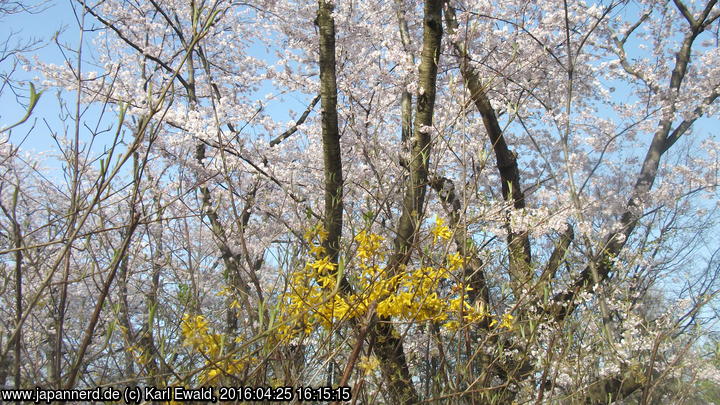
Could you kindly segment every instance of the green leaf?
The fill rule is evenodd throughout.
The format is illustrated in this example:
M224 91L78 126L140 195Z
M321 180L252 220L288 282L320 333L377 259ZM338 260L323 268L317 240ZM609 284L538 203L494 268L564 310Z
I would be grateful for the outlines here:
M157 303L153 303L149 308L148 321L148 326L151 327L154 321L157 309Z
M38 102L43 92L42 91L38 93L35 88L34 84L30 81L30 95L29 104L26 112L23 118L19 121L7 127L0 130L0 133L5 132L13 128L22 124L27 121L30 117Z
M260 300L258 307L259 332L263 330L264 318L264 308L265 304L263 300Z

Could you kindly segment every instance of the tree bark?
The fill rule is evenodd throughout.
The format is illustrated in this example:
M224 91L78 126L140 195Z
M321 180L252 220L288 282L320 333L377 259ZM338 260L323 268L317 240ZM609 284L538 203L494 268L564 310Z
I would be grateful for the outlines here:
M340 240L342 232L343 192L343 177L337 107L336 63L335 50L335 26L332 14L334 5L325 0L319 0L317 19L320 35L319 65L320 69L320 89L322 112L321 118L325 185L324 193L325 205L324 226L328 234L324 244L327 253L333 263L337 263L339 254Z
M410 158L408 165L410 172L410 178L405 191L403 202L403 209L397 230L397 235L394 242L395 250L388 267L394 271L408 262L411 248L414 244L419 226L428 183L428 167L431 144L431 130L433 119L436 90L437 69L439 60L442 34L442 1L425 0L423 46L419 71L419 93L417 97L416 115L414 124Z

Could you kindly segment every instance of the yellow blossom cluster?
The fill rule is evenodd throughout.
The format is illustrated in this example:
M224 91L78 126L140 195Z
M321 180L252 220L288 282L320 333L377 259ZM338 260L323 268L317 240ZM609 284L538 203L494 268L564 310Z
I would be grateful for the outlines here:
M360 260L365 261L371 259L379 254L384 238L380 235L369 233L363 230L354 238L358 243L357 256Z
M132 345L125 350L132 355L135 362L140 365L145 365L149 362L151 357L149 353L143 348L135 345Z
M444 224L444 220L440 217L436 217L435 226L431 230L433 237L433 243L437 243L438 239L442 239L447 240L452 236L451 230Z
M220 376L227 375L238 375L244 368L244 364L242 361L225 356L223 356L223 350L225 343L225 336L221 334L212 333L209 328L209 322L201 315L196 315L184 314L181 324L181 331L183 338L184 345L192 348L200 353L206 360L206 368L200 378L203 383L209 383Z
M282 320L278 328L280 340L288 340L303 334L308 335L320 326L328 330L337 322L365 315L374 304L377 316L398 318L410 322L440 321L447 329L456 329L465 324L489 320L493 326L498 324L482 305L473 306L467 300L469 287L460 284L454 274L464 265L465 259L458 253L448 254L440 266L425 266L414 270L405 268L390 275L382 265L386 260L382 247L384 240L382 236L363 230L353 238L357 243L357 261L346 276L352 285L354 293L342 292L337 286L343 273L338 275L338 265L325 256L321 247L311 248L312 260L305 265L304 269L290 274L289 289L281 298ZM451 231L439 217L430 231L434 236L434 243L438 239L450 239ZM310 244L326 235L321 226L317 225L306 232L305 237ZM499 323L499 327L512 328L512 316L508 314Z
M437 292L440 282L449 278L446 268L425 267L414 271L402 273L392 279L396 287L388 296L380 301L377 306L378 315L386 317L399 317L411 321L424 321L428 320L443 321L448 317L445 302L439 297Z
M502 319L499 323L498 327L511 329L513 327L513 323L514 317L510 314L504 314ZM490 324L491 327L496 325L499 322L495 319L494 318Z
M284 295L282 310L285 318L293 321L280 324L278 328L280 336L292 337L300 333L310 334L314 330L314 325L319 323L329 328L337 320L345 318L350 309L349 303L340 295L335 293L337 282L337 276L334 272L337 266L326 257L307 264L304 270L295 272L291 276L289 285L291 290Z
M220 350L219 341L220 339L218 335L210 333L208 326L209 322L201 315L197 315L193 316L189 314L184 314L181 326L181 330L184 340L184 345L192 347L208 357L214 357Z
M369 375L373 374L377 370L378 370L380 366L380 362L378 358L373 355L368 356L362 356L359 361L357 365L363 372L364 375Z

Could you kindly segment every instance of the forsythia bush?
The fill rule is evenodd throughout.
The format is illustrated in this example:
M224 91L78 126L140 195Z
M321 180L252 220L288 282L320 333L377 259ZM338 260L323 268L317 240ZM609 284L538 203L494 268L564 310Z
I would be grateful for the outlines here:
M387 257L383 245L385 237L363 230L354 237L356 244L355 264L350 260L345 266L354 266L358 271L350 274L331 261L322 245L328 233L318 224L307 230L304 237L309 246L309 259L303 269L291 273L288 290L280 296L278 320L268 336L275 342L288 342L311 334L319 327L331 330L337 323L365 317L373 308L378 316L394 318L407 322L436 322L448 330L455 330L472 323L487 321L491 327L512 329L514 317L508 313L498 318L487 312L486 308L471 305L467 299L470 288L463 283L457 274L464 264L464 258L458 253L446 254L441 265L430 265L415 269L405 268L397 274L389 274L385 267ZM242 371L244 362L223 356L226 336L210 332L207 320L201 315L184 314L181 326L184 343L207 359L206 368L199 380L207 384L220 375L232 375ZM430 230L433 248L453 234L440 217ZM346 276L352 286L352 292L345 292L340 287L341 279Z
M472 306L467 300L467 292L471 289L464 285L456 274L465 261L459 253L447 254L441 264L421 267L416 269L404 268L396 274L390 274L384 266L386 262L386 253L383 249L384 237L364 230L354 237L356 248L356 262L350 261L344 266L356 268L357 272L347 272L331 262L322 246L327 233L319 224L305 232L305 238L310 247L311 258L303 269L292 273L289 290L282 297L282 321L278 331L281 340L288 340L312 333L319 325L329 330L338 322L365 317L374 305L377 316L392 317L408 322L420 322L431 321L441 323L444 328L457 329L461 324L461 319L466 323L478 322L488 319L493 326L512 328L512 315L506 314L499 323L484 308ZM451 231L439 217L431 231L434 245L451 237ZM353 292L344 291L339 284L346 275Z

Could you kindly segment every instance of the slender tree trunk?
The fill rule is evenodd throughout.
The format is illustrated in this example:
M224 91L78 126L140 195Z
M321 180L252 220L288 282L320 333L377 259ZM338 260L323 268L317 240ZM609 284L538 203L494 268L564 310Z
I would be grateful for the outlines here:
M404 86L401 93L401 103L402 125L401 139L402 141L403 153L402 158L405 159L405 148L409 148L408 143L412 133L412 96L407 89L407 82L403 82ZM415 58L410 52L410 36L407 21L405 14L404 5L402 0L394 0L398 11L396 11L398 20L401 39L405 52L410 56L414 62Z
M74 233L78 217L78 199L80 175L80 142L81 96L83 84L81 79L82 75L82 66L84 26L85 10L80 11L80 34L76 68L78 81L78 90L75 101L74 134L72 166L72 179L69 211L70 219L67 232L68 235ZM61 381L62 359L64 332L64 323L66 315L68 285L73 251L72 247L67 251L62 279L56 327L56 334L55 348L56 358L52 360L55 362L55 370L57 374L53 376L59 389L62 385Z
M130 200L130 210L128 218L129 222L121 232L122 238L122 244L115 250L113 259L109 265L106 279L104 280L93 311L88 320L88 324L84 330L81 342L63 385L63 389L73 389L84 372L87 366L84 359L88 349L93 340L96 328L106 300L109 294L114 280L118 274L120 265L125 257L135 231L140 221L141 213L137 212L136 208L139 196L140 182L140 169L137 159L134 159L134 182ZM147 129L151 118L151 114L140 119L131 151L139 144ZM100 195L101 189L96 195ZM147 164L146 160L143 165Z
M0 208L11 223L12 235L12 241L15 251L14 257L15 307L15 328L18 328L18 332L10 343L13 348L13 371L14 385L15 389L21 389L21 370L22 358L21 354L22 344L22 331L21 327L23 306L22 307L23 257L23 238L20 225L17 220L17 202L19 191L18 187L16 186L13 194L12 205L9 210L0 203ZM0 386L4 387L9 370L10 364L7 354L0 356Z
M23 263L22 236L20 226L17 220L16 210L17 206L18 188L16 187L13 197L12 218L12 224L14 244L16 249L15 256L15 288L16 322L16 327L20 328L21 321L22 317L22 267ZM22 331L16 335L14 345L14 379L15 389L21 389L21 369L22 359L21 355L22 339Z
M442 32L442 18L441 1L425 0L423 47L419 72L419 82L420 90L417 99L417 110L414 124L410 158L408 165L410 172L410 178L405 191L403 202L403 209L397 229L397 235L394 242L395 250L388 267L396 271L400 265L408 262L411 248L414 244L419 226L428 183L428 168L436 89L437 66L439 61Z
M122 333L128 347L134 345L134 329L130 321L128 302L128 281L129 277L128 264L128 260L126 256L121 262L118 274L118 278L119 322L121 327ZM132 386L136 385L135 378L134 363L134 359L132 354L129 350L125 350L124 357L124 379L126 382L126 386Z
M436 91L436 82L442 35L442 0L425 0L424 7L423 44L419 71L419 80L420 90L418 94L410 157L407 163L410 174L403 200L403 210L400 218L394 243L394 251L388 266L391 274L395 274L409 261L412 248L415 244L421 219L428 182L428 169ZM402 338L395 329L390 319L381 319L374 327L375 343L374 350L380 361L383 378L387 381L389 394L393 402L401 404L413 404L419 402L419 397L412 381L404 351Z
M160 262L163 250L162 231L160 231L158 238L152 243L153 235L148 234L151 252L150 257L152 268L150 290L147 295L145 313L146 318L137 338L145 360L145 373L150 381L157 387L164 386L161 366L163 362L157 349L155 342L154 328L155 324L154 320L159 307L158 296L158 292L160 285L160 275L162 268ZM162 212L160 203L156 198L155 203L158 212ZM157 218L158 224L162 226L161 218ZM135 174L140 173L136 164L136 166ZM141 179L136 177L135 181L140 183Z
M110 264L107 277L103 284L102 288L93 312L90 316L88 324L84 331L82 340L75 359L71 367L64 385L64 389L73 389L77 384L81 369L85 370L84 358L88 348L92 342L95 333L95 329L99 321L100 315L118 269L121 259L126 253L135 230L139 222L139 215L133 211L130 223L125 231L124 239L119 249L117 249L112 263Z
M335 43L335 26L332 14L334 6L326 0L319 0L317 19L320 33L320 45L319 56L322 117L321 116L325 189L325 207L324 226L328 234L324 246L332 262L337 263L339 254L340 240L342 232L343 197L343 178L341 154L340 137L338 126Z
M0 357L0 387L5 387L6 382L9 371L10 366L10 362L7 355L5 356ZM3 342L0 336L0 346L1 344L2 346Z
M250 289L248 284L243 280L240 270L241 255L232 251L229 245L226 230L213 206L213 200L211 191L205 184L199 187L204 215L209 219L212 231L217 241L223 263L225 268L224 277L232 292L228 297L228 301L226 317L225 331L230 337L236 333L239 323L239 317L237 309L231 304L235 295L239 295L243 305L252 319L257 319L257 312L250 310ZM194 61L191 53L187 59L188 76L186 89L191 105L196 106L198 101L195 91L195 74ZM198 141L196 148L195 158L203 167L206 156L206 145Z
M324 178L324 228L328 233L323 245L332 263L338 264L339 258L340 241L342 234L343 198L343 180L342 161L337 106L337 90L335 40L335 24L332 15L334 5L326 0L319 0L316 22L319 28L320 99L322 108L321 121L323 152ZM332 385L336 374L336 363L332 360L328 365L328 385ZM340 283L344 291L348 291L349 285L344 278Z

